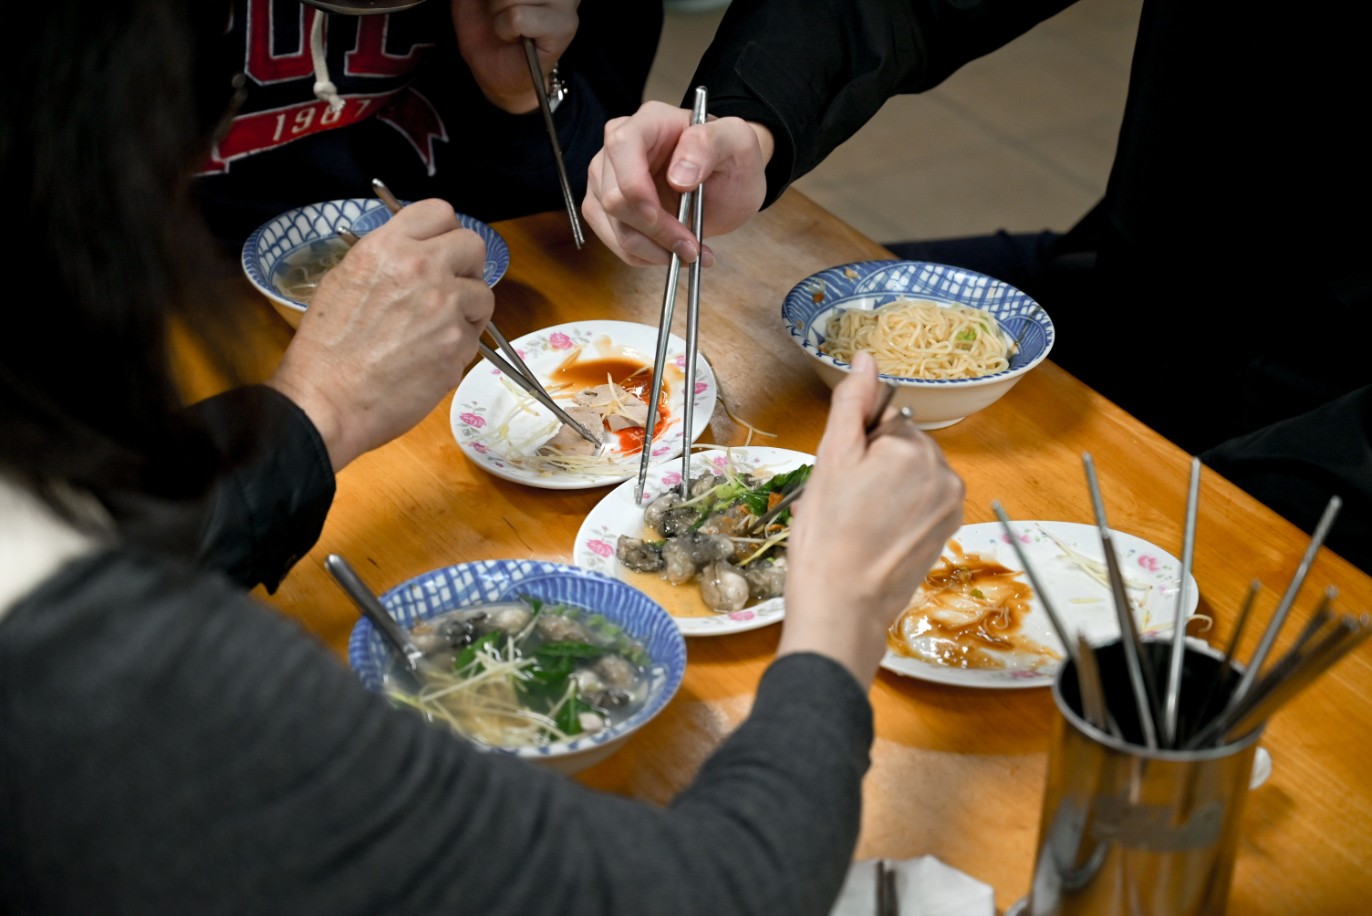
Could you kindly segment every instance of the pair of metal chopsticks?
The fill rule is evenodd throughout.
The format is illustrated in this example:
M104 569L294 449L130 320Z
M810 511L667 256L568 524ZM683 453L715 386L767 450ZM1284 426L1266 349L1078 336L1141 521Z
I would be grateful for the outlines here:
M747 535L766 531L767 526L789 508L804 493L806 483L801 483L779 500L773 507L744 526L741 533ZM865 425L866 438L869 443L888 428L881 421L896 391L896 386L888 382L879 390L878 397ZM913 411L908 407L903 407L896 415L899 420L913 420Z
M680 268L680 257L673 252L669 266L660 317L650 396L639 472L634 493L636 504L641 502L651 461L652 446L668 346L672 327ZM698 256L688 275L688 306L686 336L681 487L683 498L690 493L690 467L698 335L699 291L702 263ZM684 223L690 214L692 232L699 246L702 232L703 186L682 195L678 210L678 220ZM692 124L703 124L706 119L707 92L705 86L699 86L695 94Z
M548 393L536 376L527 366L514 348L493 322L488 322L485 329L505 356L505 359L483 341L478 340L478 349L486 359L567 425L599 450L604 447L604 440L569 415ZM381 180L373 178L374 191L394 216L404 206ZM351 247L359 238L348 229L339 229L338 234Z
M533 39L525 37L523 43L526 57L553 153L556 168L576 248L581 249L584 243L584 235L577 208L567 174L555 126L551 104L547 92L544 75L538 60L536 45Z

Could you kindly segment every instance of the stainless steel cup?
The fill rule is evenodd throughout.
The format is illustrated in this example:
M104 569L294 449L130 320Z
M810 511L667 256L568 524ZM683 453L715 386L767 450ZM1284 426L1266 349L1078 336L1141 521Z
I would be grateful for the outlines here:
M1106 696L1124 740L1092 726L1084 717L1074 667L1064 663L1052 687L1060 716L1055 720L1032 886L1024 912L1035 915L1070 914L1149 916L1216 915L1225 911L1239 835L1240 822L1260 730L1227 745L1194 751L1150 750L1141 744L1121 646L1118 642L1096 649ZM1189 646L1184 657L1180 695L1183 708L1193 715L1192 728L1215 710L1198 710L1219 674L1220 659ZM1142 655L1163 682L1169 643L1144 642ZM1219 694L1212 703L1224 704Z

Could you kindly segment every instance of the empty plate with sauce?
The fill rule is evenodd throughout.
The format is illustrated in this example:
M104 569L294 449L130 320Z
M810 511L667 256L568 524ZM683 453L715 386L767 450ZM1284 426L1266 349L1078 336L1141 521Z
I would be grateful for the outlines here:
M897 674L955 686L1004 689L1050 686L1065 652L1000 522L993 522L963 526L954 536L905 611L888 629L888 648L880 666ZM1065 627L1097 644L1119 637L1119 625L1104 568L1104 554L1097 525L1017 520L1011 524L1033 569ZM1112 539L1125 578L1131 609L1142 637L1171 638L1182 565L1176 557L1141 538L1112 530ZM1186 615L1192 614L1198 603L1198 589L1192 577L1186 589Z

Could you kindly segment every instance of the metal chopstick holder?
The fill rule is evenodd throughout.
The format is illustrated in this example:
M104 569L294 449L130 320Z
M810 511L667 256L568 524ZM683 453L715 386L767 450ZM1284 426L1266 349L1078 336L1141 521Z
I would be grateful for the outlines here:
M516 350L499 330L493 321L488 321L485 330L496 342L501 351L509 357L508 362L482 341L478 340L478 348L482 355L508 377L582 437L600 449L604 446L604 439L596 435L569 415L548 393L536 376L523 361ZM380 179L373 179L372 184L375 192L393 215L402 209L403 205Z
M536 45L532 39L525 37L523 41L524 50L550 142L557 172L576 248L581 249L584 243L584 235L575 200L566 171L543 73L538 60Z
M669 344L681 264L679 256L674 252L670 260L661 308L656 348L640 466L634 493L635 503L641 502L651 461L651 455L667 351ZM694 346L689 341L687 363L688 385L685 391L685 420L683 450L688 466L690 453L690 426L694 396ZM694 192L686 192L681 197L676 218L683 223L692 212ZM693 123L704 123L704 87L699 87L696 96L699 119L693 111ZM698 284L695 292L698 298Z

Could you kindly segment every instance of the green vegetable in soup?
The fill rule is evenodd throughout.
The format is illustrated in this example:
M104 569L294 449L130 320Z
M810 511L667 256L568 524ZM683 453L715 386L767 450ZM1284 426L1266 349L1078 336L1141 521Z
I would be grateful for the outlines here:
M463 633L472 641L426 658L419 671L422 687L417 694L399 688L397 680L387 679L387 693L395 703L407 706L481 744L506 748L543 745L604 728L633 714L645 701L651 660L641 644L602 614L526 598L520 604L461 609L424 622L425 633Z

